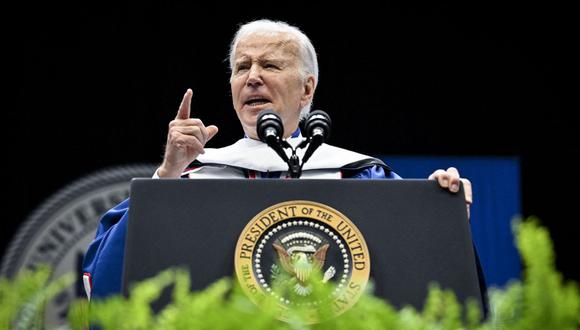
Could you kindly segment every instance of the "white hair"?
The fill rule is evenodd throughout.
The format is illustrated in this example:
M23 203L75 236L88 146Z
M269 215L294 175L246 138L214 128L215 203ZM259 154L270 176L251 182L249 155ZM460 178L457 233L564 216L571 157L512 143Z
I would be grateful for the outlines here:
M250 22L240 26L233 39L230 45L229 59L230 67L233 76L233 72L235 57L235 51L240 40L251 35L259 35L270 36L280 34L287 34L294 38L298 44L299 48L300 66L300 72L304 80L311 73L315 78L315 89L318 82L318 76L319 72L316 52L309 38L298 28L281 21L274 21L263 19ZM311 107L312 99L306 106L301 109L301 118L309 113Z

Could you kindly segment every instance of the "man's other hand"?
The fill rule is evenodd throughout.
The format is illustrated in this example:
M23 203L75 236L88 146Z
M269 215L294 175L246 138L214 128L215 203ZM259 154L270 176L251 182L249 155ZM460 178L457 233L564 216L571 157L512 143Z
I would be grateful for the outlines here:
M454 193L459 192L459 186L460 180L463 184L463 185L467 207L467 213L469 218L470 212L470 206L473 202L472 189L471 182L467 179L461 178L457 169L453 167L449 167L446 171L442 169L439 169L432 173L428 178L430 180L437 180L440 186Z

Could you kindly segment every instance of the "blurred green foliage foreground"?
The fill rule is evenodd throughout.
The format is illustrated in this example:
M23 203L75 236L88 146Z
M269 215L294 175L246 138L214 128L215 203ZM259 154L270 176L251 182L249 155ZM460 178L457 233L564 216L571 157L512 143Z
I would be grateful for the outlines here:
M69 310L69 320L71 329L87 329L89 323L103 329L333 329L535 329L578 329L580 324L580 296L576 283L564 283L560 274L555 270L553 249L547 230L539 226L534 219L514 223L517 245L524 264L523 281L510 283L505 289L493 289L489 291L491 310L490 318L483 320L475 303L460 304L453 293L439 288L435 285L430 288L429 295L422 311L407 307L397 310L381 299L374 297L370 291L361 297L354 307L338 317L329 317L322 307L317 312L324 322L308 325L308 315L312 315L312 309L298 308L286 311L287 323L277 320L280 310L276 302L265 299L259 307L249 301L239 288L234 280L223 278L201 292L189 292L189 274L182 270L168 270L133 287L129 299L117 297L89 304L84 300L76 301ZM44 304L66 286L72 284L73 276L68 276L49 282L50 269L40 268L35 271L24 271L14 280L0 279L0 329L42 329L42 311ZM150 303L158 298L161 291L172 284L173 301L157 314L151 310ZM321 298L328 293L314 290Z

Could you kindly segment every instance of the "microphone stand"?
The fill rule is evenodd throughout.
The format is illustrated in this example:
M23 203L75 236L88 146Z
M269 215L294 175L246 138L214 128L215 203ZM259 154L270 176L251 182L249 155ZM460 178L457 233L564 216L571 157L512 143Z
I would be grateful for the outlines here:
M298 178L301 176L302 166L299 161L299 159L296 152L298 148L304 144L308 140L304 140L297 148L293 148L287 141L271 135L271 138L267 138L267 144L288 164L289 168L290 178ZM289 159L284 150L287 149L290 148L293 153Z
M265 109L259 115L257 121L257 127L258 137L277 153L288 165L288 170L291 178L300 178L304 164L312 155L317 148L322 144L329 133L330 125L330 119L326 113L320 110L317 110L309 114L308 118L304 124L305 130L308 136L295 147L294 147L281 137L284 130L282 121L278 115L271 109ZM297 155L297 150L307 148L301 163ZM288 158L285 149L291 148L291 156Z
M286 140L278 140L278 148L290 148L292 152L291 158L288 158L285 153L282 159L286 161L289 167L289 173L291 178L300 178L302 173L302 169L305 163L310 157L313 153L323 142L322 136L315 135L313 138L306 138L295 148L290 145ZM301 164L299 158L297 154L297 150L306 148L308 147L302 159ZM269 143L268 145L278 152L276 147L272 147Z

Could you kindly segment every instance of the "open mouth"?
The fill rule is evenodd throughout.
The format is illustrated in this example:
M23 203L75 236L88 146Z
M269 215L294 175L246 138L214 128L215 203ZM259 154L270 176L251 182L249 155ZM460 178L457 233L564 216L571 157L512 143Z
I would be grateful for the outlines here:
M248 100L244 103L244 104L251 107L257 107L271 102L270 100L263 98L252 98Z

